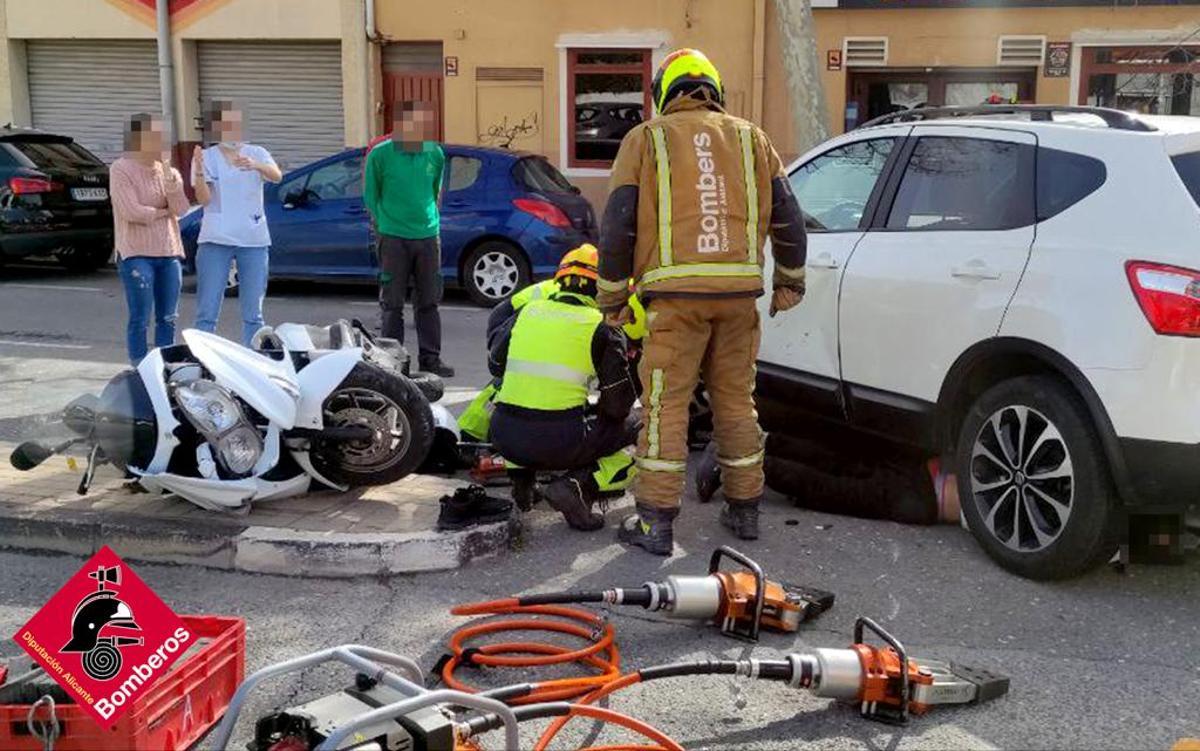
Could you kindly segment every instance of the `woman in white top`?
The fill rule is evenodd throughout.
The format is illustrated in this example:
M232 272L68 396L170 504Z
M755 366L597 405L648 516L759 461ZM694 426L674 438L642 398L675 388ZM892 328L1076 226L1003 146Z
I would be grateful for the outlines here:
M263 308L268 276L270 238L263 205L263 187L266 182L278 183L283 175L266 149L242 141L242 113L230 101L213 101L207 113L206 140L213 144L207 148L195 147L192 163L192 182L196 198L204 209L196 256L197 292L196 328L210 332L216 328L232 262L236 262L239 286L238 293L243 323L242 340L246 346L263 323Z

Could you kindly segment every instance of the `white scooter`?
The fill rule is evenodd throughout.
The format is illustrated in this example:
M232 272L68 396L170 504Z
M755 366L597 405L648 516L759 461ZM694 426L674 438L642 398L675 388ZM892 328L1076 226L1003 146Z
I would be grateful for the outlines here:
M418 470L434 443L456 445L459 433L454 419L440 403L442 384L435 375L409 372L407 351L395 340L375 339L358 323L341 322L322 328L290 323L259 331L250 349L197 329L183 332L183 344L152 350L135 369L121 372L108 383L99 398L88 394L73 401L63 412L63 422L78 436L54 448L30 441L17 446L10 459L15 468L27 470L81 442L91 449L79 492L86 493L97 465L111 462L148 491L174 494L209 510L247 513L254 502L306 493L314 482L335 489L390 484Z

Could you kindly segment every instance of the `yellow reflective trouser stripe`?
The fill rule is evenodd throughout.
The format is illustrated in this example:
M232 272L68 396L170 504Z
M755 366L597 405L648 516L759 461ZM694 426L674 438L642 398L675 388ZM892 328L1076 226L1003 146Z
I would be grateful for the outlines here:
M597 281L597 286L600 291L607 292L620 292L628 289L628 279L623 279L615 281L608 280L601 277Z
M639 458L637 461L638 468L644 471L682 473L686 471L687 465L685 461L676 461L647 458Z
M517 373L541 377L578 385L586 385L592 375L561 364L521 360L509 360L505 369L507 373Z
M775 271L781 275L790 278L797 279L804 278L806 274L805 267L790 268L776 264Z
M761 450L750 455L736 458L727 458L718 456L717 461L722 466L732 468L742 468L755 466L763 462L764 455L764 451Z
M673 278L694 277L747 276L756 277L761 276L761 269L757 263L696 263L651 269L644 274L641 279L641 284L649 284Z
M653 369L651 377L651 390L649 398L650 408L647 437L647 457L657 458L660 450L660 438L659 434L660 426L661 396L663 388L663 381L664 375L662 369Z
M739 127L739 136L741 143L745 185L747 198L747 229L748 257L751 263L757 263L758 241L758 204L757 183L755 177L755 168L752 131L747 127Z
M672 231L670 166L664 130L654 127L651 131L655 150L658 197L658 210L660 266L667 267L672 265Z

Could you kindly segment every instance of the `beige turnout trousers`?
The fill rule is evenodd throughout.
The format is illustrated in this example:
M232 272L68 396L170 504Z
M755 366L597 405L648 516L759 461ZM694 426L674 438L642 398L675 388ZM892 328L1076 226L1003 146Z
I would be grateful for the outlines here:
M713 412L714 428L725 496L732 503L757 499L763 489L763 441L753 400L756 361L760 337L759 317L754 297L700 299L656 298L650 303L644 353L639 367L645 413L637 454L640 472L634 488L637 502L660 508L678 508L686 479L688 406L699 378L703 377Z

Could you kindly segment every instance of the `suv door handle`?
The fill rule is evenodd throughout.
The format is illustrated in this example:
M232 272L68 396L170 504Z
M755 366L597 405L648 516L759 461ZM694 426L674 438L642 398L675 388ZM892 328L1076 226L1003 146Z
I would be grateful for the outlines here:
M823 269L838 269L840 265L839 261L833 257L830 253L826 252L821 254L814 258L809 260L807 264L809 267Z
M951 271L951 275L956 278L983 280L999 280L1001 276L1000 272L993 270L980 260L972 260L962 266L954 267Z

